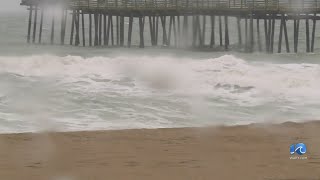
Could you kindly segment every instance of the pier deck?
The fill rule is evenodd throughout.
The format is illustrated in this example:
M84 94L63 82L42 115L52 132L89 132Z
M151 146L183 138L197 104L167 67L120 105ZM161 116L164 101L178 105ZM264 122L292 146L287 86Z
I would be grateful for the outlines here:
M238 50L248 52L252 52L256 50L270 53L274 53L274 44L278 43L278 53L282 52L282 42L286 47L286 52L291 52L290 47L293 47L293 52L298 52L298 47L301 22L303 21L304 25L306 48L306 52L314 52L316 35L316 23L320 18L320 0L22 0L21 5L28 6L29 14L28 35L27 41L31 43L31 28L33 19L33 27L32 42L35 43L37 30L37 24L40 24L38 42L41 43L43 20L43 15L46 9L54 7L60 7L62 12L61 19L61 40L60 44L65 44L65 38L67 23L67 18L70 13L72 18L70 29L70 45L80 45L80 39L82 39L82 45L86 46L87 35L89 38L89 46L124 46L125 17L129 23L127 27L127 47L131 47L132 29L134 19L138 18L139 23L140 48L144 47L145 42L144 37L146 18L150 27L149 32L152 46L157 46L159 34L161 30L162 40L162 45L169 46L173 44L175 47L214 48L217 40L217 46L222 46L224 50L228 50L231 43L239 46ZM288 20L293 21L293 45L290 46L288 35L287 24ZM230 43L229 32L230 27L238 30L238 41ZM54 44L55 26L56 21L54 15L51 20L51 44ZM236 23L229 23L228 18L236 18ZM279 24L278 32L275 33L277 24ZM39 9L42 13L38 19L38 13ZM85 19L89 19L89 23L85 23ZM279 36L275 42L275 34ZM207 26L211 27L209 33ZM208 25L207 18L210 18ZM217 33L219 38L215 38ZM84 31L88 28L88 32ZM244 33L246 37L242 37ZM80 29L82 33L80 36Z

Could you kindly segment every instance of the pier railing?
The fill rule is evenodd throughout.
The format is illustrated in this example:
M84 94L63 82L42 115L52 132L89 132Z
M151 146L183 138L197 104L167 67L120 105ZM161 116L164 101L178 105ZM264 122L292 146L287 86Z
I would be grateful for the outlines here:
M87 9L162 9L213 9L248 9L271 10L289 9L293 10L316 9L320 8L320 0L69 0L69 6L74 8Z
M205 9L220 10L237 10L241 9L246 10L275 10L304 11L308 10L316 11L320 10L320 0L22 0L22 5L31 5L45 3L63 3L68 7L74 9L89 9L100 10L117 9L140 10L173 10L171 9L180 10L201 10Z

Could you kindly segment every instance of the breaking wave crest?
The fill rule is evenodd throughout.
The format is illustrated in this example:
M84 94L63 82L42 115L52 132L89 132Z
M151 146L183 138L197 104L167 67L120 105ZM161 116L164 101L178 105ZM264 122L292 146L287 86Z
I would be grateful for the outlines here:
M99 57L85 58L77 56L70 56L62 57L47 55L24 57L0 57L0 121L3 125L1 131L28 131L51 128L65 130L116 129L131 128L148 128L194 126L209 124L242 124L260 121L273 120L300 120L320 117L320 112L316 112L320 105L320 64L276 64L265 61L261 62L250 62L231 55L227 55L217 58L207 59L179 58L167 56L156 57L146 56L137 56Z

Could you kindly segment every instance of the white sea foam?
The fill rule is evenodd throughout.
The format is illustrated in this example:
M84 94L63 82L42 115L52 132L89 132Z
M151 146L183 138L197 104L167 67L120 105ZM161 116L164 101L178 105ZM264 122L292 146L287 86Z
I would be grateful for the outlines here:
M2 80L0 84L0 105L4 97L9 103L0 106L0 122L5 120L8 114L15 115L16 120L22 117L29 119L25 124L20 119L19 132L28 127L40 127L38 122L48 118L59 129L68 130L91 129L148 128L188 126L195 126L212 123L240 124L268 120L294 120L316 118L320 117L320 113L316 110L320 105L320 64L275 64L267 61L259 62L249 62L231 55L226 55L218 58L206 59L179 58L167 56L156 57L146 56L137 56L99 57L85 58L77 56L70 56L62 57L46 55L40 56L18 57L0 57L0 76ZM18 127L9 123L4 129Z

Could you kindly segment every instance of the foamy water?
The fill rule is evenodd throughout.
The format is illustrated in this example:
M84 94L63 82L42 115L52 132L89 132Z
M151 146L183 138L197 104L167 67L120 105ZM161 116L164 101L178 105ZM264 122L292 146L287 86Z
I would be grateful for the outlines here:
M223 124L230 125L257 122L268 122L297 121L320 118L320 95L320 64L311 64L273 63L269 61L249 61L230 55L226 55L216 58L199 59L195 58L179 58L172 56L142 56L136 55L128 56L83 58L79 56L68 56L36 55L24 57L0 57L0 132L17 132L49 130L85 130L108 129L183 127L188 126L201 126L211 124Z
M62 46L52 46L46 45L50 40L51 20L43 25L43 45L31 44L27 46L26 40L28 12L24 10L20 12L0 12L0 133L58 130L58 131L108 129L149 128L200 126L211 124L223 124L230 125L263 122L303 121L311 119L320 119L320 85L319 54L282 54L278 55L254 54L241 54L232 52L219 52L197 52L185 50L164 49L159 47L142 49L136 48L115 48L103 47L99 48ZM304 26L301 26L298 51L305 52L305 43ZM238 43L236 28L230 28L230 38L231 48ZM56 23L55 42L59 43L60 23ZM319 42L320 32L316 31L315 51L319 52ZM148 28L145 28L146 47L150 45L150 36ZM132 40L133 46L139 44L139 34L133 34ZM293 36L292 25L288 21L288 33ZM208 22L206 37L210 37L211 27ZM68 43L70 33L69 28L65 36ZM230 18L229 23L235 23L235 18ZM279 28L279 22L276 22L275 28ZM159 41L163 33L159 31ZM209 43L211 38L207 38L205 43ZM68 18L68 26L72 18ZM133 28L138 28L136 23ZM277 43L275 38L275 49Z

